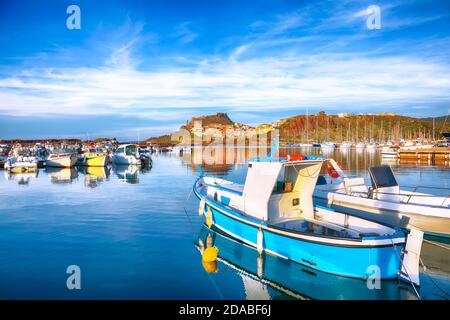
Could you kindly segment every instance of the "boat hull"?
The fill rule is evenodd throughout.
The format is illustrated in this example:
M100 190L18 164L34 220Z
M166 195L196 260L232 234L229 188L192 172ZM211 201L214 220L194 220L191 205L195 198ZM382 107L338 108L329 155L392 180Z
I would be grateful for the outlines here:
M113 155L112 160L112 162L116 165L141 165L141 159L137 159L137 158L133 156L117 155Z
M109 156L105 155L101 155L97 156L86 156L86 157L84 165L92 167L104 167L108 165L110 160Z
M395 245L387 243L379 246L364 246L359 239L340 241L318 236L304 236L265 224L246 217L206 198L206 210L211 209L213 225L223 232L253 247L257 247L258 232L260 228L263 236L263 251L290 260L320 271L354 278L367 279L373 271L374 266L378 267L380 279L397 279L401 262L400 257L405 243ZM199 199L203 196L194 188L194 192Z
M209 229L204 225L199 234L199 239L206 243L208 235L212 234L213 244L219 249L218 256L218 261L238 271L241 276L247 275L257 280L262 286L266 284L276 290L298 299L309 299L332 300L336 299L351 300L398 300L402 298L407 287L399 285L397 281L384 281L378 291L368 288L366 281L324 273L305 266L300 267L297 263L280 259L272 255L261 255L253 248L233 239L219 231ZM408 294L414 294L408 290Z
M316 205L328 206L328 202L332 201L330 207L336 210L362 218L400 228L409 230L413 227L422 231L429 236L440 238L450 239L450 219L443 217L419 214L408 211L408 206L411 210L418 206L412 205L401 205L402 211L395 210L393 207L389 208L381 201L343 195L320 195L315 194L313 198ZM444 215L448 209L441 209L433 208L434 211L441 211Z
M47 167L53 167L66 168L70 168L76 165L77 159L77 157L75 156L61 156L61 157L49 159L47 159L46 164Z

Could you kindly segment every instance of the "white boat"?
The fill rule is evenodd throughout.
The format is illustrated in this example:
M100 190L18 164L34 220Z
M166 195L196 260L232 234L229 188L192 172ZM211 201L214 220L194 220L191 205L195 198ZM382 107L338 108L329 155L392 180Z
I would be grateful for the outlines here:
M9 157L6 161L3 167L11 173L25 173L36 172L37 170L37 161L35 157L29 156L18 156L14 157Z
M341 149L350 149L352 145L352 143L348 142L342 142L339 147Z
M385 146L382 148L381 155L384 158L397 158L398 156L398 148L396 148L392 146Z
M355 145L356 150L364 150L366 148L366 144L362 142L360 142Z
M376 150L377 146L375 143L370 143L366 145L366 149L369 151L373 151Z
M8 157L5 155L0 154L0 168L4 168L5 163L6 164Z
M417 228L431 236L450 238L450 196L437 196L427 193L417 192L421 188L417 187L410 191L401 189L390 167L385 165L370 168L369 172L371 180L371 185L367 186L363 177L349 178L336 166L334 160L329 160L340 176L338 181L328 184L323 176L314 191L314 200L317 205L324 205L359 217L405 229Z
M332 149L331 150L336 148L336 147L335 143L329 142L324 142L326 143L322 143L321 146L322 149L330 149L328 150Z
M76 164L78 157L76 154L72 153L53 153L48 156L48 157L46 161L46 166L49 167L67 168L71 168L76 165Z
M125 144L119 146L114 153L112 157L112 162L116 165L146 165L151 164L151 157L142 155L139 152L139 146L135 144Z

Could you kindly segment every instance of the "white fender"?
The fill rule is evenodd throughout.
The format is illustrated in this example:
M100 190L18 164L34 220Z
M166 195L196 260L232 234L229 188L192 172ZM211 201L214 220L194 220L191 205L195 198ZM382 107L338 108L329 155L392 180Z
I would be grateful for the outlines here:
M200 202L198 212L199 216L202 216L204 213L205 204L206 204L205 198L202 198Z
M402 261L402 268L400 272L399 276L401 280L414 283L416 285L420 285L419 273L419 269L420 255L424 233L422 231L412 228L411 227L407 240Z
M206 213L205 218L206 222L205 220L207 226L209 227L207 228L211 228L211 227L213 223L212 214L211 208L209 207Z
M259 228L257 235L257 250L260 255L263 251L263 233L261 228Z

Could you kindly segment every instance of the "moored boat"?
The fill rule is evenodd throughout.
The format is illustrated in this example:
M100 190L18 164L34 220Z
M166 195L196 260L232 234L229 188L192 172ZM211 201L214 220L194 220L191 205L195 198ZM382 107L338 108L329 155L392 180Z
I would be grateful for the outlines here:
M195 182L193 189L195 194L200 200L199 214L205 214L206 224L210 227L215 228L251 246L256 247L261 252L265 252L294 261L320 271L356 278L367 279L370 275L370 266L377 265L380 279L392 279L397 278L401 268L401 256L405 243L405 234L399 229L336 211L332 209L313 205L312 194L324 159L316 156L306 156L301 160L287 161L286 159L270 157L249 162L245 184L240 184L218 178L202 176Z
M3 169L8 157L5 155L0 155L0 169Z
M426 187L416 187L411 190L401 189L390 166L384 165L369 168L371 182L368 186L363 177L348 178L339 168L335 167L336 172L340 171L338 180L327 184L325 178L319 179L322 183L316 186L314 193L314 200L316 204L328 206L337 210L375 221L406 229L417 228L429 236L450 239L450 196L440 196L416 191L427 189ZM436 192L440 187L432 187Z
M37 171L37 162L35 157L29 156L17 156L15 157L9 157L5 163L4 166L5 169L12 173L32 173Z
M111 160L109 156L104 150L105 149L97 148L88 148L83 154L83 158L82 165L92 167L103 167L107 166L110 162Z
M112 162L116 165L148 165L152 162L150 156L141 155L139 152L139 146L135 144L125 144L119 146L114 153L112 157Z
M393 146L384 146L383 148L382 146L381 156L384 158L397 158L398 156L398 148L397 148Z
M67 168L71 168L75 166L78 158L76 154L72 153L67 153L63 152L61 153L53 153L49 155L46 161L46 166L48 167Z
M344 142L341 143L339 147L341 149L350 149L352 145L352 143L344 141Z

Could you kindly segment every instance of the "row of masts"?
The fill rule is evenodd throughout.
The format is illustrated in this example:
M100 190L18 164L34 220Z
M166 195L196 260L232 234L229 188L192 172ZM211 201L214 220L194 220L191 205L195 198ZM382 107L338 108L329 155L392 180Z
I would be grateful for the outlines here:
M314 138L310 140L309 121L309 115L307 110L305 128L300 133L300 139L295 139L295 137L289 137L288 140L297 140L296 142L310 143L313 142L321 142L334 140L336 142L352 142L357 143L361 142L370 143L380 143L407 140L423 140L436 141L436 131L435 120L433 117L433 128L432 130L422 127L406 129L401 130L399 121L393 125L393 120L385 121L381 120L381 124L379 129L375 129L375 115L372 115L372 119L369 124L365 118L363 133L360 129L360 121L356 120L356 128L352 129L350 121L346 126L340 125L340 121L337 121L336 126L336 133L332 139L330 132L330 119L327 115L326 121L327 121L326 137L320 136L319 119L317 116L315 127Z

